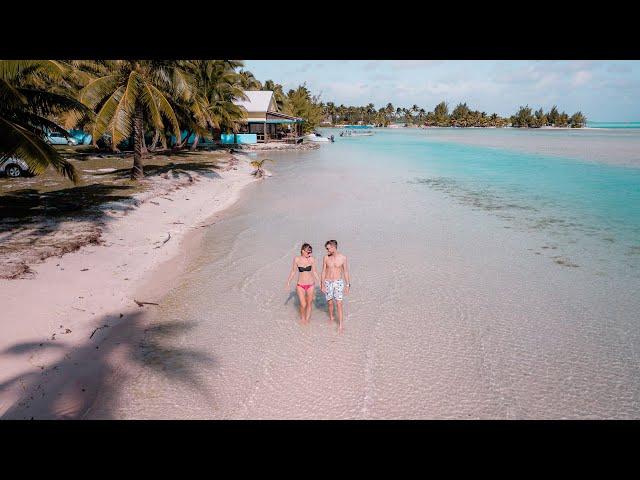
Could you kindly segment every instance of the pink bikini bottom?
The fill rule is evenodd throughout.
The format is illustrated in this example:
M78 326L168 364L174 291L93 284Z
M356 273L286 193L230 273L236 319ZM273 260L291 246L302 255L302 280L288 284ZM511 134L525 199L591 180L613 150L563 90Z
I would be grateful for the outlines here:
M310 288L313 287L314 284L298 284L296 285L302 288L306 291Z

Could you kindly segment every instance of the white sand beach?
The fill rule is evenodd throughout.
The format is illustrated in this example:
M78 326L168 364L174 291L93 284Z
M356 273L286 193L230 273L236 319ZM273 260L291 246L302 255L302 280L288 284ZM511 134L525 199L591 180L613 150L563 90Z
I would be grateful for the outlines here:
M214 224L222 211L238 199L242 188L254 180L247 159L238 158L238 164L215 172L193 173L189 179L154 178L152 188L135 197L138 205L126 208L116 205L104 207L108 218L99 244L87 245L74 252L52 257L31 267L33 274L26 278L0 280L0 293L3 319L0 323L0 412L1 418L82 418L100 387L105 369L116 370L127 354L126 350L141 329L142 311L158 307L148 303L156 303L184 267L186 258L205 228ZM148 302L140 307L135 301Z

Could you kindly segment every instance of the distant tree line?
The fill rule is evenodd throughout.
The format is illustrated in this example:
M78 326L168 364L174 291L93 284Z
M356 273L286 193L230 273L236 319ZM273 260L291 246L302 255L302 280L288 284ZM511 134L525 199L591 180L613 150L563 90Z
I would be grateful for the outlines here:
M534 113L528 106L522 107L513 115L509 117L502 117L495 113L490 114L476 110L471 110L466 103L459 103L450 113L447 102L442 101L431 112L414 104L411 108L396 107L391 103L378 109L371 103L365 106L349 106L341 105L337 106L332 102L322 103L324 122L334 124L354 124L358 123L371 124L383 127L393 123L403 123L407 125L424 126L455 127L503 127L507 126L537 128L545 126L566 127L570 126L576 128L583 127L586 123L586 117L579 111L570 117L564 112L560 113L555 105L547 114L541 108Z
M541 108L533 113L531 108L527 106L521 106L516 114L510 118L512 126L517 127L539 128L545 126L580 128L586 125L586 118L580 111L575 113L570 117L564 111L560 113L555 105L547 114Z

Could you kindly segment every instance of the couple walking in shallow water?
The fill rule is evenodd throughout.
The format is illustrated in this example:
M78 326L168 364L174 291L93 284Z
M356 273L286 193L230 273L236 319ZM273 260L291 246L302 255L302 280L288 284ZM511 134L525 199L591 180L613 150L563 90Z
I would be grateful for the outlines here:
M328 303L330 323L334 323L334 303L337 310L339 326L339 332L343 331L343 296L349 293L350 281L347 257L336 249L338 245L337 240L330 240L325 243L327 253L323 260L321 276L318 276L315 260L312 255L312 246L305 242L301 248L301 255L294 258L286 286L287 292L290 288L290 283L294 276L297 267L299 274L296 289L300 303L300 319L304 324L310 321L312 306L315 294L315 280L319 283Z

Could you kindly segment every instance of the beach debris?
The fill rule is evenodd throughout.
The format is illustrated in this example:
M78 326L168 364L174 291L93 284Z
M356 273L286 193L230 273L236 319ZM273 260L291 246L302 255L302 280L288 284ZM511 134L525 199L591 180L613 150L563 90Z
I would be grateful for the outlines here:
M82 269L80 271L82 272L90 270L87 268Z
M160 248L166 244L171 238L170 232L168 232L168 236L166 240L165 239L161 245L155 247L156 249Z
M145 305L159 305L158 303L148 302L141 302L135 299L134 298L134 302L140 307L142 307Z
M154 201L150 201L150 203L157 205L159 205L159 203Z
M108 325L104 325L101 327L97 327L92 333L89 338L91 339L97 331L101 329L107 328L110 326Z

